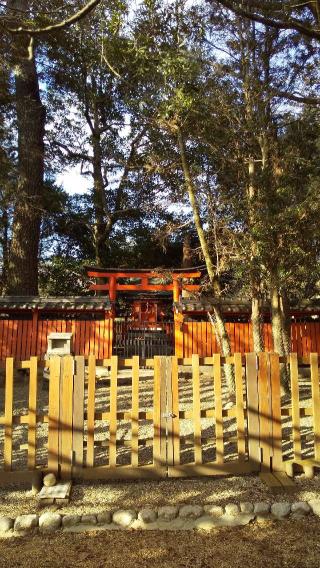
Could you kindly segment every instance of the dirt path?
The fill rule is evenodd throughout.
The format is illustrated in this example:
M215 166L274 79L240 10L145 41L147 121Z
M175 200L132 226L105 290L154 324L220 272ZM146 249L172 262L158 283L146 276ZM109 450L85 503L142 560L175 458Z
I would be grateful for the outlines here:
M136 568L216 568L241 568L245 567L260 568L283 568L287 566L291 568L318 568L320 564L320 519L311 517L300 521L283 521L260 526L256 524L238 529L222 529L207 533L173 532L118 532L110 531L73 534L58 533L44 536L40 535L0 540L0 551L1 565L10 568L81 568Z

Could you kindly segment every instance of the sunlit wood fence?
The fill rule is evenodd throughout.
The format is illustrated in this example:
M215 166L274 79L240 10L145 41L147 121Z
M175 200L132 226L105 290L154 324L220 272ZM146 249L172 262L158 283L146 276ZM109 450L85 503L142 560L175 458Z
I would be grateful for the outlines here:
M320 407L318 354L311 354L309 358L299 359L294 352L286 360L273 353L246 354L237 353L226 360L218 354L204 359L195 354L190 358L164 357L142 360L137 357L122 360L115 356L100 361L93 354L87 358L76 356L55 357L50 360L50 368L47 372L36 357L20 362L7 357L1 378L0 389L0 482L9 482L31 478L35 471L52 471L64 478L148 478L238 474L259 471L289 471L294 467L314 468L320 465ZM288 364L290 375L290 393L282 393L280 383L280 365ZM235 391L230 397L224 376L226 363L234 368Z

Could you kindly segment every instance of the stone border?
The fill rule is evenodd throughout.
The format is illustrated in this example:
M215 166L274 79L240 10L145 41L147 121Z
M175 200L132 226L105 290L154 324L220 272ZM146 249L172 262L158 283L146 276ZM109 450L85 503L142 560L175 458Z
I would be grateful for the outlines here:
M7 517L0 517L0 536L8 536L12 534L23 534L38 531L45 533L61 530L65 532L76 532L107 529L112 530L130 529L141 530L209 530L216 527L230 527L243 526L252 521L263 522L268 520L301 519L312 513L320 518L320 500L313 500L308 502L302 501L291 503L283 501L271 504L267 502L252 502L229 503L224 507L217 505L189 505L185 504L164 506L156 508L148 507L137 510L130 509L108 510L94 514L68 514L62 515L57 512L46 512L40 515L34 514L20 515L14 519Z

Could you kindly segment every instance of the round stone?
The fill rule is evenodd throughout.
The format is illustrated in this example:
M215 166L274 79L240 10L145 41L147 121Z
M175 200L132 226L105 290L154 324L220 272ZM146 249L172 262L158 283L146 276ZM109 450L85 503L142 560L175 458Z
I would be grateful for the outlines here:
M217 517L217 518L222 516L224 512L222 506L214 505L205 505L204 508L205 513L210 516Z
M104 511L102 512L97 514L97 522L100 524L110 524L112 519L112 515L110 511Z
M7 532L13 528L14 520L8 517L0 517L0 533L4 533Z
M61 516L57 513L46 512L41 515L39 519L39 526L40 530L48 532L51 532L57 530L61 525Z
M278 503L273 503L271 507L271 511L272 515L278 518L284 518L288 516L290 512L291 508L291 507L290 503L286 502L280 502Z
M147 524L155 522L157 519L157 512L150 508L143 508L145 509L141 509L138 514L138 519L144 523Z
M14 530L18 532L23 531L27 531L32 530L38 526L39 519L37 514L31 514L29 515L21 515L16 518L14 525Z
M113 522L118 525L124 528L126 528L130 526L137 517L136 512L133 510L119 510L113 513Z
M252 503L250 502L241 502L240 505L240 509L241 513L248 514L249 514L253 513L254 507Z
M64 527L68 527L75 526L79 524L81 520L81 516L79 515L64 515L62 519L62 526Z
M175 519L176 518L179 511L179 507L177 506L163 506L158 509L158 519L164 521L171 521Z
M239 509L238 505L233 503L230 503L225 506L225 514L228 516L236 517L239 513Z
M56 477L54 473L49 473L43 477L43 485L46 487L52 487L56 485L57 481Z
M307 515L310 513L311 509L307 502L306 502L300 501L302 502L296 502L291 505L291 512L296 515L300 515L302 516Z
M81 518L81 522L82 524L91 525L96 525L97 523L97 518L95 515L91 514L83 514Z
M198 518L202 515L203 511L203 507L202 507L198 505L185 505L180 508L179 512L179 516L182 518L187 519L194 519Z
M313 514L319 517L320 517L320 500L310 500L308 503L310 506L312 510Z

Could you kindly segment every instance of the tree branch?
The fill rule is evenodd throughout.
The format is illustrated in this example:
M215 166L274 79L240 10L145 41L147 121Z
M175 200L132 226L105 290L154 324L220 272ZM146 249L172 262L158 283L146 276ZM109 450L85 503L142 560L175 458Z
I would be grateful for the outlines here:
M4 26L6 30L13 34L29 34L30 36L41 35L50 32L63 29L72 25L79 21L89 14L99 4L101 0L90 0L86 5L75 14L64 20L55 24L52 24L42 28L30 28L21 26L17 28L8 28Z
M295 19L282 20L270 18L270 17L248 11L247 9L241 8L237 3L237 5L231 0L217 0L217 2L226 8L232 11L238 15L265 25L281 30L287 30L296 31L307 37L314 39L320 40L320 31L317 30L303 24ZM207 0L207 1L211 3L211 0Z
M308 96L302 96L304 95L290 93L283 91L274 91L274 96L280 97L281 98L285 98L296 102L301 103L317 106L318 105L320 105L320 98Z

